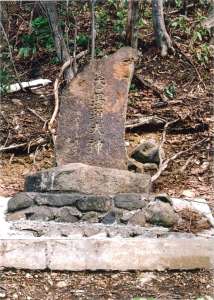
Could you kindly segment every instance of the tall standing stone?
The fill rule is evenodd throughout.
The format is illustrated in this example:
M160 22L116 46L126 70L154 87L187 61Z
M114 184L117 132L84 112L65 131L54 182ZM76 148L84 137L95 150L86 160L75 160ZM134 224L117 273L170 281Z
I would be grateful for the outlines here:
M69 163L85 163L91 165L122 169L126 169L127 162L127 158L124 141L126 112L127 108L128 93L134 69L134 61L136 57L136 51L128 46L120 49L111 56L97 60L85 67L70 83L62 95L56 143L56 159L59 166Z

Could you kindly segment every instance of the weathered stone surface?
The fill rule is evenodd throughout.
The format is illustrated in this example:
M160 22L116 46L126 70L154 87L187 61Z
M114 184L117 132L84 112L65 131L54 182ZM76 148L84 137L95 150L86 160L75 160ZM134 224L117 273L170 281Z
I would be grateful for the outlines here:
M22 240L16 239L18 240L10 239L0 239L0 268L6 268L29 269L34 270L41 269L45 269L47 266L46 250L47 246L46 247L46 242L38 240L20 239Z
M150 190L151 181L150 176L145 174L138 174L123 170L105 168L76 163L73 163L39 172L35 174L27 176L25 183L25 190L29 192L34 191L51 192L55 191L72 192L99 195L106 195L120 193L146 193Z
M94 211L90 211L90 212L85 213L81 219L81 221L83 221L91 223L98 223L99 221L99 215L98 213Z
M77 222L82 215L75 207L62 207L56 210L55 209L54 220L57 222L67 222L72 223Z
M58 207L66 206L70 206L74 205L77 200L80 199L85 196L84 194L74 193L35 193L35 203L38 205L44 205Z
M104 216L102 219L102 223L105 224L114 224L119 223L119 224L121 223L120 220L122 218L123 214L123 212L119 210L115 209L109 212L105 215Z
M132 159L133 158L137 161L143 163L155 163L159 164L160 160L159 152L159 148L157 144L153 141L147 140L148 141L143 141L140 145L135 148L131 155Z
M127 158L124 144L125 122L129 87L132 77L134 69L134 61L136 57L136 51L128 47L120 48L114 55L97 60L92 64L87 65L71 82L62 95L58 125L58 136L56 140L56 157L58 166L73 162L79 162L94 165L122 169L126 169L126 164Z
M128 163L128 169L129 171L133 171L137 173L144 173L144 165L141 163L133 159L129 158Z
M133 193L125 193L121 194L115 195L114 199L114 203L116 207L125 209L129 210L133 210L145 207L146 204L145 195L141 194Z
M34 207L30 207L26 209L25 208L24 214L25 212L26 219L31 220L36 220L47 221L54 220L55 216L55 209L50 207L44 206L32 206Z
M154 238L130 238L126 239L122 238L81 238L77 239L61 238L40 238L4 239L0 239L0 268L34 269L67 270L73 271L88 270L145 270L200 269L214 269L214 243L213 239L201 238L179 238L179 234L177 237L152 239ZM177 250L182 248L182 252Z
M8 205L8 212L11 212L26 208L32 206L34 203L34 193L30 193L20 192L22 193L18 193L13 197L9 200Z
M109 211L112 205L112 200L110 197L100 196L88 196L87 198L78 200L76 204L77 208L81 210L82 211L93 211L104 212Z
M139 211L137 212L129 219L128 224L143 226L145 226L146 222L145 212L143 211Z
M157 200L149 203L148 207L146 209L146 215L145 213L146 219L147 221L152 224L160 225L168 227L173 226L178 220L178 216L173 209L173 208L169 203L165 203L159 200Z

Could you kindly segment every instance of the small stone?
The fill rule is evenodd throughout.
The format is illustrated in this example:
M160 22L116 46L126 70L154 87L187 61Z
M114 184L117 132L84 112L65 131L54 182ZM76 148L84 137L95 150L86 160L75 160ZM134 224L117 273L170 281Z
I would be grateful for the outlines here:
M98 223L99 221L99 215L98 213L94 211L90 211L90 212L85 213L81 219L81 221L85 221L91 223Z
M80 199L85 196L85 195L77 193L37 193L35 197L35 201L37 205L45 205L59 207L65 206L69 206L74 205L77 200Z
M82 214L77 208L73 207L61 207L63 208L55 209L54 218L54 220L57 222L64 222L73 223L77 222L82 215Z
M114 211L112 211L108 213L103 217L102 222L104 224L114 224L117 220L116 212Z
M22 220L26 220L25 210L21 210L16 212L10 213L8 214L6 218L7 221L13 221Z
M88 196L87 198L78 200L76 204L77 208L81 210L82 211L92 211L105 212L109 210L111 208L112 204L112 200L110 197L100 196Z
M134 225L145 226L146 222L145 212L144 211L140 211L136 213L129 219L128 224Z
M141 194L133 193L125 193L123 194L119 194L114 197L114 203L116 207L125 209L129 210L133 210L138 209L145 207L146 203L146 199L145 195Z
M26 209L24 213L25 213L27 219L31 220L35 220L48 221L53 220L55 218L54 213L54 209L49 207L43 206L33 206L35 207L31 207L27 209Z
M133 159L129 158L128 163L128 169L129 171L133 171L137 173L144 173L144 165L141 163Z
M2 299L6 298L6 292L2 290L0 290L0 299Z
M127 211L123 213L122 217L120 218L121 222L126 224L128 221L138 210L135 211L135 210L131 211L128 211L127 213Z
M144 162L143 167L145 171L157 171L158 169L158 165L155 163L145 163Z
M163 194L159 194L155 196L155 200L159 200L163 202L168 203L171 205L173 205L171 198L165 193L161 193Z
M22 192L17 194L9 200L8 205L8 212L12 212L26 208L27 208L33 205L34 203L34 193L28 193Z
M58 288L62 288L67 287L68 284L64 281L60 281L56 283L56 287Z
M183 196L190 198L194 198L195 196L195 192L191 190L184 190L182 193Z
M174 225L177 222L178 218L177 214L174 212L173 208L169 203L165 203L159 200L157 200L149 203L149 204L145 211L146 221L152 224L161 225L161 226L170 227Z
M160 160L159 149L158 145L152 140L146 140L148 141L143 141L139 146L135 148L131 155L131 157L138 161L138 162L145 163L154 163L159 164Z

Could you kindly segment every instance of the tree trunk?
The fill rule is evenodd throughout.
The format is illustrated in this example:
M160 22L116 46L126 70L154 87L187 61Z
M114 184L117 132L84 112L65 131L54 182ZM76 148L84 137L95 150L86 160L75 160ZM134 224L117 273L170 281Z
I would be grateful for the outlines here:
M126 33L126 43L132 47L136 49L137 49L138 45L138 30L139 12L139 0L130 0L128 4L128 19Z
M163 9L163 0L152 0L152 13L154 30L155 34L156 42L158 46L161 50L161 54L162 56L166 56L168 54L168 50L171 49L172 51L174 50L173 48L171 39L166 30L164 18Z
M209 9L208 18L203 22L203 26L209 30L210 30L211 36L210 45L214 45L214 0L210 0L210 5Z
M50 27L53 35L55 46L56 52L59 59L62 63L64 63L70 59L70 54L68 49L66 46L63 36L61 28L59 24L56 6L56 1L41 1L41 3L44 7L48 17ZM70 81L74 76L72 66L71 66L66 69L65 73L65 77L66 81Z

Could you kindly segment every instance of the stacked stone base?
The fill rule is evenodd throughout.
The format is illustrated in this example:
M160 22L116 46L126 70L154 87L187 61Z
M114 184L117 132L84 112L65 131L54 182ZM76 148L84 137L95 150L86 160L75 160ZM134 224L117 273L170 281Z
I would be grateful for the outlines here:
M134 222L133 216L137 216L142 215L141 221L143 226L145 223L145 217L142 210L146 205L146 201L150 186L150 177L147 175L135 174L128 171L98 167L81 164L69 164L62 167L55 168L45 171L39 172L26 178L25 187L26 192L20 193L11 199L8 204L8 220L16 220L20 219L65 222L75 223L80 221L82 222L112 224L114 223L125 224L129 222Z
M157 225L172 228L177 225L181 225L183 221L173 205L172 200L165 195L161 195L155 196L150 194L150 176L142 174L136 174L128 171L97 167L81 164L69 164L64 166L43 171L27 177L25 184L25 192L20 193L11 198L8 204L7 217L8 221L24 220L53 221L57 222L74 223L80 222L109 224L130 225L138 225L144 227L148 227L152 225ZM200 226L205 229L210 228L210 222L206 215L200 219Z

